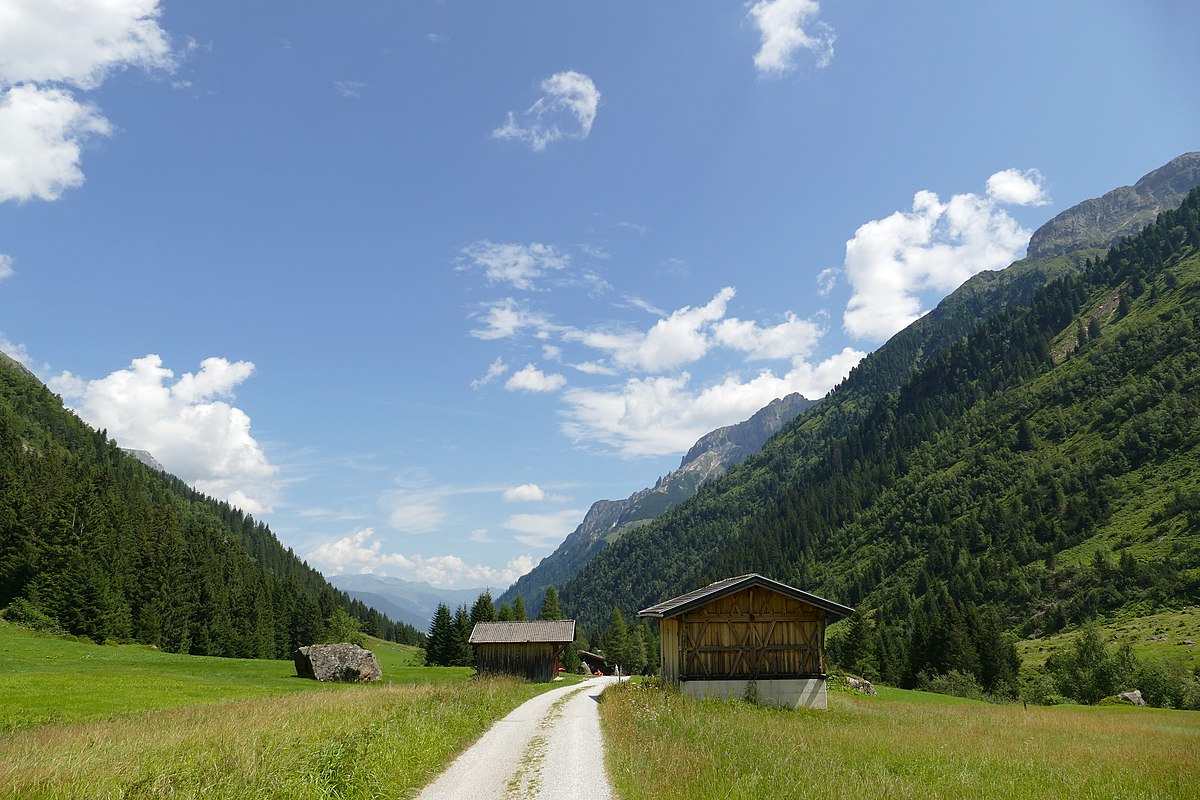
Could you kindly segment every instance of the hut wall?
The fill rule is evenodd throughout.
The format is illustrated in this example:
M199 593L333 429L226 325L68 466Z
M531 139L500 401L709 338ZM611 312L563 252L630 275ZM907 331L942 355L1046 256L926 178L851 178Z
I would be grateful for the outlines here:
M760 588L752 588L718 599L680 617L678 638L678 680L690 680L787 678L823 676L826 670L824 646L825 611L790 597ZM664 679L667 673L665 663L669 653L665 635L663 642Z
M679 620L675 618L666 618L661 620L659 625L660 647L660 675L663 682L670 684L678 684L680 676L679 668L680 662L679 631Z
M559 645L547 643L484 643L476 645L475 662L476 669L481 673L499 673L515 675L537 682L551 681L555 676L556 656L560 649Z

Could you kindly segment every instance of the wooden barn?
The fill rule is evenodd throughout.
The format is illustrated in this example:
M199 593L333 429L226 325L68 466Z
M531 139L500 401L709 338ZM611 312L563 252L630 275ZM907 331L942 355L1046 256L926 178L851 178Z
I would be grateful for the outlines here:
M502 673L520 676L536 682L550 681L557 676L560 653L575 639L575 620L483 622L476 623L469 640L474 649L476 669L481 673Z
M827 709L825 633L827 624L854 613L854 609L753 573L720 581L640 611L638 616L659 619L662 680L692 697L749 698L766 705Z

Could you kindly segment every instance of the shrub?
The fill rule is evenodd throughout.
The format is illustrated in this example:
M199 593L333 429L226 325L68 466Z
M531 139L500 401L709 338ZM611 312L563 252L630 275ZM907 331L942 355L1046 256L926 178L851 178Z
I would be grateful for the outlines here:
M22 598L14 599L0 614L5 619L11 623L40 632L60 635L64 635L65 631L59 622L28 601Z

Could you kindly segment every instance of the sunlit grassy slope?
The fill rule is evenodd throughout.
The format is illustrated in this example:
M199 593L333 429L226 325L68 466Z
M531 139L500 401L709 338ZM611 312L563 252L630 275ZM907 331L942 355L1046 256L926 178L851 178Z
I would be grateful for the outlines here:
M1129 644L1139 660L1167 660L1178 661L1191 668L1200 668L1200 606L1192 606L1184 609L1167 611L1141 616L1114 619L1099 624L1101 636L1117 645ZM1042 638L1018 641L1015 645L1023 663L1028 666L1040 666L1051 653L1068 647L1078 631L1070 631Z

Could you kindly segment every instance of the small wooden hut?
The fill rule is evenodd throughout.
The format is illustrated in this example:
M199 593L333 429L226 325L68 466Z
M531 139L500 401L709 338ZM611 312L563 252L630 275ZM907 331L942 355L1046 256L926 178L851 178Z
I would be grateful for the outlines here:
M685 694L696 697L746 697L768 705L827 709L825 634L826 624L854 613L853 609L754 573L726 579L640 611L638 616L659 619L661 648L661 674L664 684L677 686Z
M563 649L575 640L575 620L539 620L512 622L477 622L469 640L474 649L476 669L482 673L502 673L520 676L536 682L550 681L557 675L560 655Z

